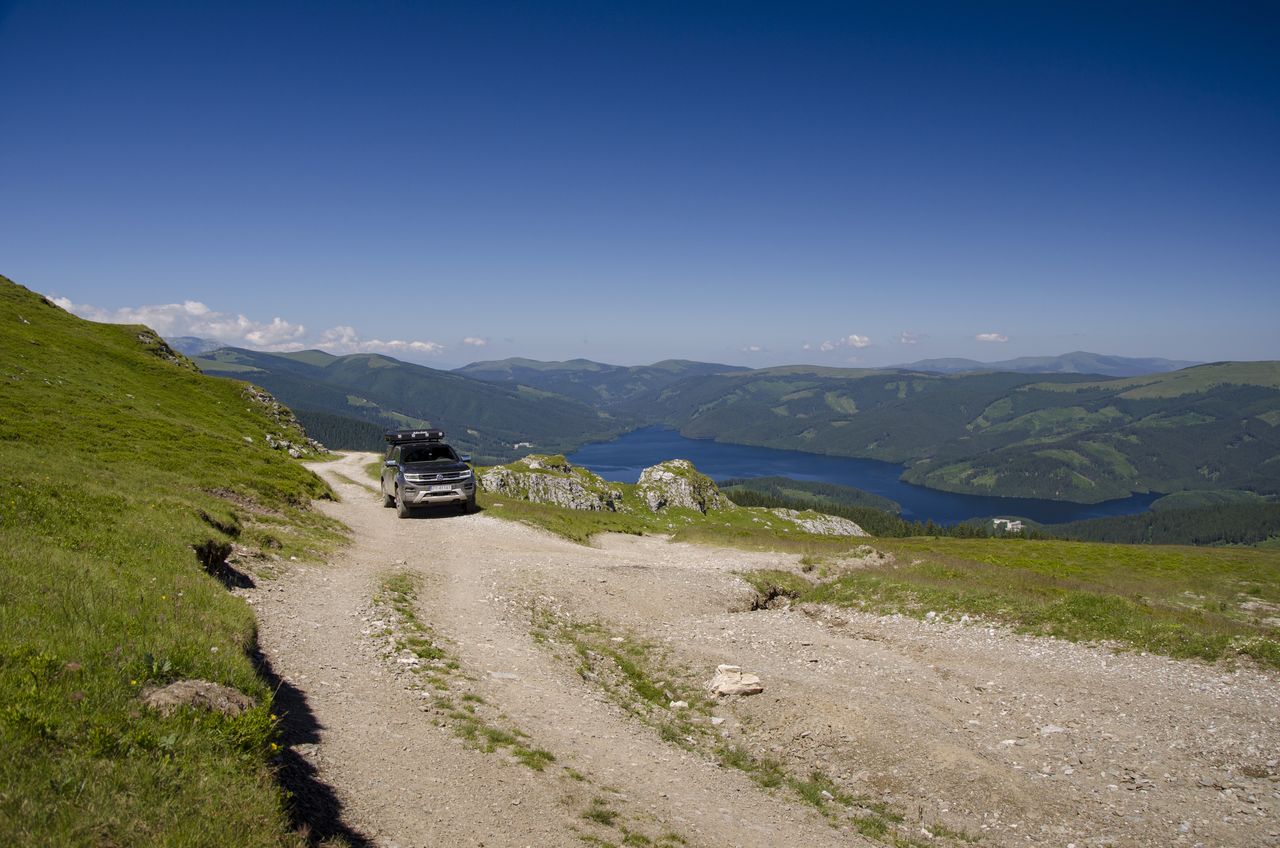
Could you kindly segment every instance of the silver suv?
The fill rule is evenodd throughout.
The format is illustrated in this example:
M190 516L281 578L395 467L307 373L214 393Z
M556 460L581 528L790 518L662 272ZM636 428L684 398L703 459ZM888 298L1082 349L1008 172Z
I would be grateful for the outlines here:
M384 507L396 507L399 517L406 518L412 515L415 507L454 503L467 513L476 512L476 491L474 473L468 464L472 458L467 454L459 454L443 440L443 433L438 430L405 430L385 434L388 445L381 474L381 489Z

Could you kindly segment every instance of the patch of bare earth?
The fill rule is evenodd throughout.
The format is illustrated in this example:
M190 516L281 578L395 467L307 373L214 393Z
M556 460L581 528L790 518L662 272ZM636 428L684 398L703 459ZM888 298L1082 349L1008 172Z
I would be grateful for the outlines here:
M921 622L818 608L745 612L751 592L735 572L792 563L788 557L674 544L651 538L609 537L590 549L483 515L438 515L400 521L362 481L364 454L317 466L344 499L321 507L353 528L354 544L330 565L301 568L244 593L259 611L261 645L276 674L301 692L319 730L299 751L336 793L346 823L380 845L540 846L606 844L779 845L963 844L966 836L981 845L1280 846L1280 683L1274 673L1209 666L1014 635L984 626ZM744 771L719 765L709 747L671 741L576 666L572 652L539 629L535 609L655 646L653 656L684 682L710 679L719 663L735 664L763 678L763 694L716 703L707 737L777 761L797 779L819 770L844 794L901 819L875 840L860 835L847 810L807 803L786 786L763 788ZM458 667L447 681L433 686L387 648L385 609L372 605L384 575L407 570L422 577L415 613ZM486 721L518 730L556 759L537 772L502 747L487 752L459 733L456 707L465 694Z

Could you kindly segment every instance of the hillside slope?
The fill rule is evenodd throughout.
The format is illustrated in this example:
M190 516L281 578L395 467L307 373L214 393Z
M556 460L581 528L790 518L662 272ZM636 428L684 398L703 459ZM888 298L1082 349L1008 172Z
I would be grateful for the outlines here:
M444 429L453 443L485 462L509 459L526 452L516 444L531 443L540 451L558 452L626 430L628 423L562 396L524 385L499 385L374 354L335 356L319 351L278 354L225 347L195 360L205 373L254 380L304 416L314 412L369 422L383 428L431 426Z
M329 496L327 486L273 443L306 444L290 413L258 390L201 375L146 327L96 324L74 317L37 295L0 276L0 564L0 776L0 845L297 845L271 767L275 727L270 688L248 658L256 639L253 612L200 566L193 546L209 543L303 558L341 541L338 525L307 510L310 499ZM139 692L182 678L213 680L255 697L258 705L236 718L186 709L167 719L140 704Z
M938 489L988 495L1047 498L1090 503L1147 491L1170 492L1187 489L1242 489L1264 494L1280 493L1280 362L1215 363L1168 373L1118 379L1085 376L988 373L955 375L791 367L685 380L622 407L650 421L675 426L686 436L844 456L874 458L908 465L904 480Z
M1188 361L1171 360L1157 357L1126 357L1076 351L1056 356L1030 356L992 362L985 362L961 358L949 358L922 360L899 366L898 369L942 373L959 373L983 371L1003 371L1019 373L1072 373L1119 377L1137 376L1171 371L1191 367L1200 363Z
M550 362L519 358L510 358L505 360L474 362L453 372L487 382L521 384L562 395L593 406L609 407L649 392L663 388L685 378L746 371L742 367L682 360L666 360L645 366L619 366L578 359L559 362Z

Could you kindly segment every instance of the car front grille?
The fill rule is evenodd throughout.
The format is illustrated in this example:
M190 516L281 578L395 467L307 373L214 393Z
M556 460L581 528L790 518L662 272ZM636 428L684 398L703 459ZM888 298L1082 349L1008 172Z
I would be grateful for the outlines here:
M455 482L470 478L470 472L464 471L458 472L428 473L405 473L405 480L408 482L421 484Z

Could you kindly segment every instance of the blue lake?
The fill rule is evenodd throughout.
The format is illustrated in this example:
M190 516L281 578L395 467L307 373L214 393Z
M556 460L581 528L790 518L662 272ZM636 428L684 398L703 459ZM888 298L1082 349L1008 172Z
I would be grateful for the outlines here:
M778 476L852 486L894 500L902 506L902 518L948 525L974 518L1017 516L1043 523L1057 523L1099 517L1135 514L1145 511L1159 494L1148 494L1088 505L1037 499L992 497L942 492L902 482L898 479L903 467L880 461L826 456L800 452L688 439L674 430L655 427L637 430L609 442L587 445L567 457L571 462L585 467L611 481L635 483L642 469L668 459L689 459L702 472L716 480L744 477Z

